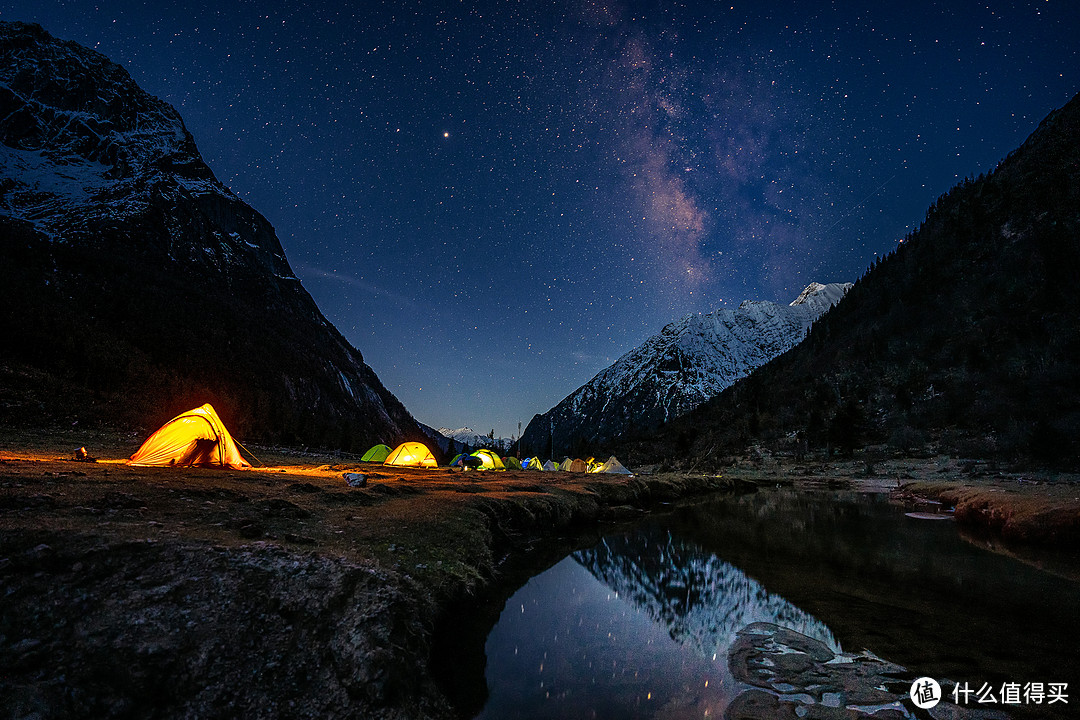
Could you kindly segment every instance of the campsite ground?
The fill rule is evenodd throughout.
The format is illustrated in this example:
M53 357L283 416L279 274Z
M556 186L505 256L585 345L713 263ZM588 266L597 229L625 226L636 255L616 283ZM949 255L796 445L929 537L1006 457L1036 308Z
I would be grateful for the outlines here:
M266 467L248 471L133 468L121 462L137 445L136 437L64 433L45 436L10 430L0 434L0 583L5 596L0 627L0 709L9 717L149 716L446 717L452 714L428 664L441 618L473 605L519 569L531 554L533 563L553 561L560 545L602 523L631 521L661 505L706 493L788 483L804 487L851 487L896 493L900 510L955 507L957 521L1016 540L1076 548L1080 532L1080 482L1073 476L1008 472L985 464L942 459L802 463L755 458L725 469L722 476L667 473L633 478L522 471L492 474L392 468L356 462L355 458L252 447ZM346 471L365 474L367 487L350 488L341 477ZM85 444L97 463L72 460L76 445Z

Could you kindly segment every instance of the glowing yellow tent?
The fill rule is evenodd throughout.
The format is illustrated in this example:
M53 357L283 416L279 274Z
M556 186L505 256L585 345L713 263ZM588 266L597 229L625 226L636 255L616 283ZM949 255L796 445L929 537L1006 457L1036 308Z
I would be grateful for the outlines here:
M437 467L437 461L427 446L418 442L405 442L395 448L384 461L384 465L420 467Z
M205 404L200 407L178 415L150 436L128 461L129 466L213 466L239 469L252 467L242 457L233 439L210 404Z

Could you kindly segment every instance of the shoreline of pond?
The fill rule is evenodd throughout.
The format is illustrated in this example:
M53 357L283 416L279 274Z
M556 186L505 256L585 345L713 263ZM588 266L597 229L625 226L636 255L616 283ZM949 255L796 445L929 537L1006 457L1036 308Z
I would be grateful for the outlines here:
M931 510L927 515L948 514L961 527L987 540L1006 543L1023 551L1075 552L1080 549L1080 473L1008 468L989 461L938 456L930 458L898 458L870 461L864 458L835 460L824 462L795 462L786 458L767 458L741 462L723 470L725 477L759 486L788 485L804 489L850 489L891 494L898 504L918 510Z

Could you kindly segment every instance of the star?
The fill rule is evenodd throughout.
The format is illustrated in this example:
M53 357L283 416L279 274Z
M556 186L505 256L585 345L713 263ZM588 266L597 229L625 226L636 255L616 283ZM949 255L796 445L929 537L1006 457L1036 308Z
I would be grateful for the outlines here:
M477 0L458 16L419 4L407 29L393 3L360 3L328 24L320 12L294 14L272 2L254 20L241 3L219 3L212 31L171 4L107 0L89 14L79 3L7 0L1 18L39 22L56 36L88 44L123 63L145 90L177 106L209 167L271 223L319 306L417 419L437 427L479 423L508 438L522 421L550 408L608 364L677 318L747 299L791 302L811 276L820 281L850 281L895 244L958 179L990 169L1080 88L1080 3L1013 0L1008 23L992 11L955 14L942 3L916 3L899 10L872 0L856 0L809 14L777 0L740 6L690 0L673 12L638 14L642 2L558 3L576 11L525 13L523 3ZM497 318L514 319L485 342L469 342L463 330ZM565 363L590 337L588 361ZM452 147L450 126L464 131Z

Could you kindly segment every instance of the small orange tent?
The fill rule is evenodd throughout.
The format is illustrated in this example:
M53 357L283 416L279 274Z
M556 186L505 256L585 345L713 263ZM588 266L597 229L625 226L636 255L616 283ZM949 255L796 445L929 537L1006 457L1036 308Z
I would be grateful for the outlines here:
M137 466L214 466L238 469L252 467L242 457L233 439L210 404L205 404L200 407L178 415L152 434L130 458L127 464Z
M418 442L405 442L396 447L384 461L384 465L420 467L437 467L437 461L427 446Z

